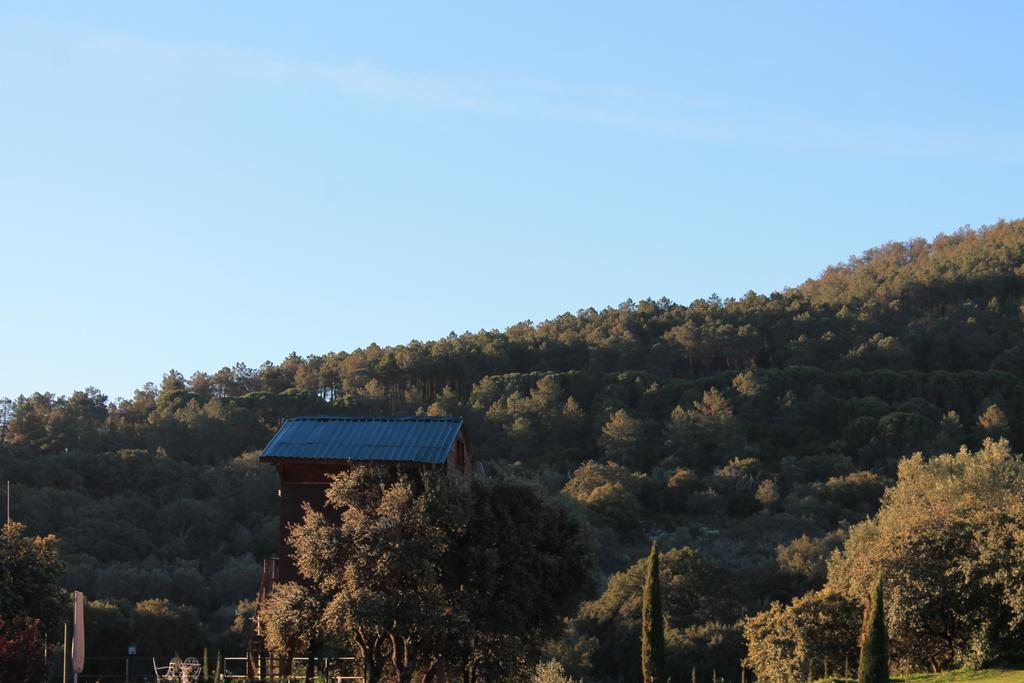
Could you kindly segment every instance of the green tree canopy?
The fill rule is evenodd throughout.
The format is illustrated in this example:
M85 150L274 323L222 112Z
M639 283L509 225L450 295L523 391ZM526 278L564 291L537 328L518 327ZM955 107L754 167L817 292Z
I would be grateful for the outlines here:
M829 568L829 584L868 605L877 576L886 576L886 614L894 656L910 669L930 667L943 668L971 663L980 640L991 657L1018 649L1024 642L1024 617L1018 596L1024 591L1017 547L1009 543L998 552L998 542L1010 542L1024 525L1020 516L1024 490L1024 464L1005 441L986 441L982 449L926 459L919 454L901 462L897 484L885 492L878 515L853 527L841 553L834 555Z
M641 624L641 660L642 680L646 683L666 683L668 679L665 648L665 634L660 583L660 576L657 545L652 544L644 586L643 593Z
M831 663L833 673L846 665L853 667L857 656L857 643L862 609L859 603L830 589L823 589L800 596L787 606L775 601L768 609L744 620L744 634L747 644L747 653L744 665L754 671L757 679L771 683L784 683L789 681L814 679L825 676L826 661Z
M563 617L568 616L591 585L589 548L579 523L523 485L481 481L471 486L437 474L405 474L388 468L363 467L337 475L327 494L328 505L336 511L338 522L307 508L304 523L291 529L290 541L300 574L313 585L323 611L300 620L298 612L314 608L306 605L295 610L296 634L310 631L304 624L318 620L328 638L354 646L361 656L364 678L371 683L387 671L399 681L410 681L414 675L439 676L442 670L461 670L466 680L515 680L537 661L541 646L558 632ZM277 646L287 648L286 637Z
M694 550L682 546L659 554L659 577L663 610L668 672L675 681L697 661L721 663L721 673L737 664L741 655L736 633L730 633L731 625L738 615L737 605L729 591L730 583L727 570L700 558ZM649 559L645 556L626 570L611 576L605 591L600 597L584 604L571 624L569 643L573 648L563 655L567 664L586 677L601 675L636 680L641 678L641 640L644 587L649 569Z
M197 656L204 646L205 634L194 610L186 606L176 605L165 599L148 599L136 604L130 613L130 629L141 656L166 656L170 654L178 653L182 656Z
M900 462L898 481L884 493L878 514L851 527L841 550L834 551L828 563L828 583L822 591L806 595L786 607L776 604L747 622L748 664L761 678L806 671L823 652L847 652L857 644L856 628L862 621L851 614L849 604L866 609L878 603L878 576L885 576L885 609L876 610L866 624L877 630L884 615L893 664L901 671L939 670L957 666L975 667L1019 651L1024 642L1024 574L1021 570L1021 543L1024 538L1024 461L1011 451L1006 441L987 441L979 451L962 450L928 459L919 454ZM820 630L837 634L834 645L815 644L814 629L817 622L834 624ZM809 606L816 606L813 620L802 620ZM780 552L780 561L790 561L791 551ZM877 664L880 654L868 658Z
M55 536L31 537L26 534L24 525L16 522L7 522L0 531L0 617L9 623L16 618L39 619L42 628L52 642L59 640L58 631L68 605L68 596L58 582L63 570L63 566L58 556L58 540Z
M873 590L862 637L858 669L858 683L889 683L889 651L884 602L883 581L879 577Z

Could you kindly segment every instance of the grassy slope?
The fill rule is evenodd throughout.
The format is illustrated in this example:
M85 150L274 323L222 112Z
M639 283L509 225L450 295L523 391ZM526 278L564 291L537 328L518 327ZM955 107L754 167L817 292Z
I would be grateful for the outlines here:
M1024 683L1024 669L1004 669L995 668L975 671L960 670L929 674L925 673L893 678L892 682L915 683ZM830 679L821 679L814 683L856 683L856 679L828 678Z
M921 674L910 676L896 680L909 681L916 683L973 683L977 682L994 683L1024 683L1024 670L994 669L986 669L977 671L961 671L945 672L937 674Z

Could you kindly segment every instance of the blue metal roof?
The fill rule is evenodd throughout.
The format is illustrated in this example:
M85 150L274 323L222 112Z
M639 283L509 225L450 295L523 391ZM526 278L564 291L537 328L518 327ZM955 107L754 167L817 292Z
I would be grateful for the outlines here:
M439 464L445 461L462 426L462 419L450 417L415 417L393 418L316 416L292 418L286 421L264 449L261 459L318 459L368 461L402 461Z

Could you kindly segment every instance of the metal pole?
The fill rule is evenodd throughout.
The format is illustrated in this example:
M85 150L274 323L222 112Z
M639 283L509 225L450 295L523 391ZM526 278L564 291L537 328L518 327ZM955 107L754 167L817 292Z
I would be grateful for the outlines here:
M63 651L62 666L62 683L67 683L67 622L65 622L64 627Z
M126 658L125 673L125 683L129 683L129 664L130 660L127 656Z

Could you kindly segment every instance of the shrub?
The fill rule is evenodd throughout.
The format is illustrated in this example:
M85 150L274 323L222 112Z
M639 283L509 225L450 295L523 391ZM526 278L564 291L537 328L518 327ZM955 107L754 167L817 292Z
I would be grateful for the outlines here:
M45 663L43 657L43 644L39 629L40 620L23 617L5 621L0 617L0 683L23 683L42 680L45 673Z

